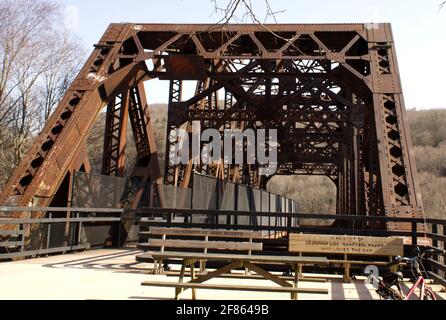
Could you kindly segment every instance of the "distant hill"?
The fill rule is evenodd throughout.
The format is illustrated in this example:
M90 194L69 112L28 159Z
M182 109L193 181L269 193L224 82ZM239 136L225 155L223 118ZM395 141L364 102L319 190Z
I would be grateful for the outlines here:
M424 110L422 111L410 110L408 112L409 125L414 146L414 150L425 211L428 217L437 218L446 218L446 110ZM269 190L282 194L299 202L301 211L306 212L334 213L336 209L336 204L333 200L336 196L335 186L328 178L315 176L292 176L288 177L274 177L269 184Z

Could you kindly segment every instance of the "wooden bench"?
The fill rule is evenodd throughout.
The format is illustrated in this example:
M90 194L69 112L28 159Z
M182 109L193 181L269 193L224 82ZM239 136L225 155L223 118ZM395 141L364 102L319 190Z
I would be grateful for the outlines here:
M141 286L168 287L175 287L175 299L179 298L180 293L189 288L192 289L192 298L196 300L196 289L238 290L245 291L258 291L281 292L290 293L293 300L297 299L297 293L328 294L328 289L298 288L299 275L298 271L301 265L328 264L328 260L323 257L270 256L233 254L205 253L175 252L148 252L137 257L137 261L143 262L152 257L157 260L172 258L182 259L182 265L179 277L179 282L144 281ZM205 284L202 282L230 273L233 269L244 268L254 272L266 279L276 283L280 287L235 285L211 284ZM284 264L292 267L295 272L293 284L287 281L278 276L273 274L259 266L262 264ZM225 262L224 266L214 271L202 275L196 276L194 265L196 261L216 261ZM191 272L191 281L184 283L184 278L186 266L190 266Z
M194 250L206 254L209 250L218 251L244 252L251 256L253 251L262 251L262 242L254 242L254 240L262 240L262 232L246 231L236 231L226 230L204 229L172 228L151 227L149 231L139 233L140 238L149 238L148 243L139 243L138 248L146 251L157 247L161 253L172 249L176 250L181 249ZM153 271L158 274L163 272L163 262L164 258L160 256L159 260L154 258L154 267ZM199 261L200 265L200 271L204 272L206 268L206 260L204 259ZM155 235L162 238L153 238ZM225 241L230 238L233 241Z
M351 265L357 264L364 265L384 265L388 262L380 261L365 261L349 260L348 256L376 256L387 257L389 261L392 261L393 257L398 255L403 256L403 239L398 237L375 237L357 236L335 235L321 235L299 234L289 234L289 251L298 253L325 254L343 254L344 260L329 260L329 264L342 264L344 267L344 282L351 282L350 273Z

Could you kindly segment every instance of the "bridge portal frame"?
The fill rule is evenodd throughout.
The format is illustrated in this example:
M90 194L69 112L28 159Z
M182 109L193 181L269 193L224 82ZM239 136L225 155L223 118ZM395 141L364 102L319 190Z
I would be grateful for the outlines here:
M110 25L35 142L2 191L0 198L2 204L49 206L59 199L69 199L68 190L61 190L64 181L75 170L89 168L85 145L86 137L100 111L107 105L106 129L102 173L110 175L122 176L125 163L125 118L130 117L137 150L136 164L131 176L142 182L162 180L143 82L155 78L170 81L168 124L168 137L172 130L182 125L190 131L191 121L199 121L202 128L279 128L279 174L318 174L330 177L337 187L337 213L397 217L423 217L423 208L397 64L396 54L390 24L349 24L227 25L125 24ZM181 166L170 166L166 160L164 180L169 184L186 187L190 182L191 171L195 170L234 181L265 187L267 179L258 175L258 166L194 166L192 162ZM198 81L194 97L186 101L182 99L182 81ZM394 230L410 228L404 221L372 226ZM131 207L137 206L141 191L137 189L129 202ZM174 141L168 138L166 152L168 156ZM222 89L224 93L224 104L219 103Z

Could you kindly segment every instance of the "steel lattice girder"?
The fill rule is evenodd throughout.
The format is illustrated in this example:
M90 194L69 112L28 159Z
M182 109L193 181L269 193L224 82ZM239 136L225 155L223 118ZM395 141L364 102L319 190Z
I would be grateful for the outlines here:
M390 24L358 24L224 25L111 24L39 137L2 192L0 203L49 205L48 197L54 195L68 171L73 169L73 163L99 110L118 96L125 96L145 80L159 78L171 81L168 126L170 130L197 120L203 128L277 128L279 132L279 174L324 174L337 183L338 193L338 213L417 217L424 216L412 147L405 111ZM257 166L242 168L225 166L221 168L206 168L208 172L238 181L242 180L264 185L257 177ZM191 166L173 167L166 165L165 182L185 186L192 171ZM195 96L187 101L182 101L181 84L183 80L197 80L198 84ZM153 137L147 135L142 139L148 155L156 154L149 142ZM109 159L120 162L116 155L104 155L104 168L112 168ZM219 104L217 92L224 90L230 102ZM407 229L407 224L387 224L390 229ZM115 138L108 149L116 151L120 144ZM135 136L139 137L138 128L148 128L140 122L134 129ZM115 132L110 122L109 136Z

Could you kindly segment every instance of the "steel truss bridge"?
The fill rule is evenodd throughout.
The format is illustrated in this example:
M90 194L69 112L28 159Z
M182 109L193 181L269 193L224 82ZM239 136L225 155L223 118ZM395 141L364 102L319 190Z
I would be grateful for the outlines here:
M107 109L102 167L102 175L115 178L125 177L127 120L129 118L137 152L134 166L124 191L125 199L117 205L126 210L137 210L144 197L144 187L148 184L159 186L159 199L164 199L160 193L163 186L185 189L192 187L194 172L264 190L270 177L259 175L260 165L254 164L241 166L222 163L217 165L197 165L191 161L181 165L172 165L168 160L177 141L173 133L180 127L192 132L192 122L199 122L201 132L210 127L221 132L225 129L278 129L278 169L275 175L319 175L328 177L337 186L336 210L339 217L329 230L351 228L353 219L341 219L342 215L362 217L369 222L352 226L359 232L413 232L413 222L424 218L422 203L390 24L361 24L219 25L137 24L124 23L110 25L30 149L0 194L0 205L45 208L71 206L75 172L90 172L86 138L101 110ZM166 157L162 174L151 121L150 110L145 94L144 81L158 79L170 81L169 94ZM21 219L47 219L46 210L15 210L7 217ZM183 84L187 81L196 81L195 94L186 100L183 95ZM287 223L283 232L290 231L293 226ZM168 203L161 203L160 208L171 208Z

